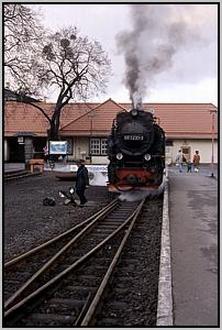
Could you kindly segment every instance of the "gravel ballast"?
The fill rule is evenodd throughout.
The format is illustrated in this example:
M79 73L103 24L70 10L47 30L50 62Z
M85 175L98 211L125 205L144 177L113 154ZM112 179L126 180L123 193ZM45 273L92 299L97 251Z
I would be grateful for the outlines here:
M90 203L83 208L71 206L73 205L64 206L64 200L57 194L60 189L68 192L69 187L73 186L75 182L69 181L61 181L56 178L56 172L45 172L43 175L9 181L4 184L4 246L4 261L7 261L17 255L27 251L32 248L79 223L106 205L111 200L106 187L98 186L90 186L86 191L86 197ZM53 197L56 202L56 206L43 206L43 199L47 197Z

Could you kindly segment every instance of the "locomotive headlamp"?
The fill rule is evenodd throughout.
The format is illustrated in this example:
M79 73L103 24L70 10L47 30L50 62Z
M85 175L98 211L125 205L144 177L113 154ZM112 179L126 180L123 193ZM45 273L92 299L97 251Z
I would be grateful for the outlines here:
M136 117L138 114L138 110L136 109L132 109L131 111L131 115L134 117Z
M123 154L121 153L117 153L116 157L119 161L120 160L123 158Z
M148 161L151 159L151 155L149 154L145 154L144 157L145 160Z

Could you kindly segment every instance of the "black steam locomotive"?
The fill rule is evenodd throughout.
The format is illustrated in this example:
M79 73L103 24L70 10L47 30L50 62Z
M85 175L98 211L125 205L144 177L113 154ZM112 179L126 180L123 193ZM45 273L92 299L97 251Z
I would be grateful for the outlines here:
M110 161L108 168L108 177L109 181L108 186L109 191L115 192L132 190L139 187L143 189L156 189L161 185L163 177L163 173L165 166L165 134L162 128L156 123L155 118L151 112L146 112L141 110L133 109L129 112L119 112L113 122L111 134L108 139L108 157Z

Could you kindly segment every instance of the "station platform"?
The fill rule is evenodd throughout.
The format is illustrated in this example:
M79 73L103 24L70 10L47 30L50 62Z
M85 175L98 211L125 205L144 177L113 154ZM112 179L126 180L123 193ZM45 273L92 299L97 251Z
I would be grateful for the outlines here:
M25 168L25 164L23 163L4 163L4 171L5 173L9 173L15 171L24 170Z
M201 168L199 173L187 173L185 168L181 174L175 166L168 169L169 209L169 230L171 254L171 263L173 314L173 326L194 326L215 327L219 326L219 312L218 308L219 300L218 288L219 284L218 273L218 217L217 174L212 178L209 174L209 166Z

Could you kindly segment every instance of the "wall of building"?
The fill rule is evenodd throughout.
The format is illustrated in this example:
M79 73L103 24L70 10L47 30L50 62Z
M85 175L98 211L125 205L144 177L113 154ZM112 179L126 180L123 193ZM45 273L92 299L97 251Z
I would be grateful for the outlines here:
M212 140L198 140L192 139L194 140L173 140L173 146L166 146L166 162L169 164L175 161L178 150L184 147L190 147L190 159L192 160L193 155L195 152L195 150L199 150L201 158L201 163L211 163L212 155ZM89 137L73 137L73 154L68 156L68 160L73 160L81 158L86 159L89 157ZM92 164L107 164L110 162L106 156L92 156ZM6 137L4 140L4 161L9 161L9 146ZM214 163L217 163L218 160L217 149L218 148L217 141L214 141Z
M107 156L92 156L92 164L99 164L104 165L109 164L109 160L108 160Z
M80 158L83 159L87 160L87 158L89 158L89 138L87 137L74 137L73 140L73 154L68 156L68 159L71 160L75 160ZM109 162L107 156L91 156L91 160L92 164L108 164ZM86 162L90 163L89 159L88 161Z
M211 140L198 140L192 139L194 140L174 140L173 142L173 146L171 147L167 147L166 150L166 158L168 163L175 162L175 159L179 149L183 148L190 147L190 160L192 161L193 156L195 152L195 150L199 150L200 155L201 159L201 163L211 163L212 155L212 144ZM214 141L214 163L217 163L218 159L217 150L217 141Z
M189 156L186 155L187 159L192 161L193 156L195 152L195 150L199 150L201 158L201 163L211 163L212 153L212 144L211 140L199 140L191 139L189 140L173 140L173 146L166 146L166 162L169 164L173 162L174 163L179 149L184 148L189 148L190 152ZM73 155L69 156L69 160L81 158L86 159L89 155L89 141L88 137L75 137L73 140ZM110 162L106 156L92 156L92 164L107 164ZM214 141L214 162L217 163L217 141Z
M69 160L80 159L86 159L86 157L89 157L89 138L87 137L74 137L73 140L73 155L69 155Z

